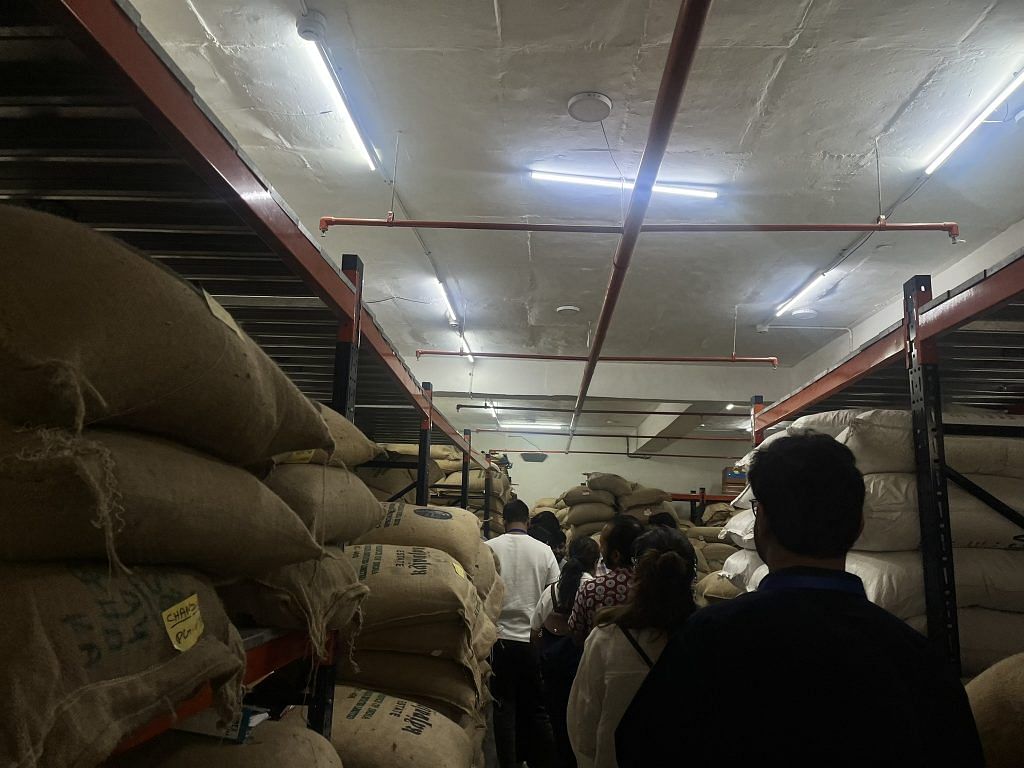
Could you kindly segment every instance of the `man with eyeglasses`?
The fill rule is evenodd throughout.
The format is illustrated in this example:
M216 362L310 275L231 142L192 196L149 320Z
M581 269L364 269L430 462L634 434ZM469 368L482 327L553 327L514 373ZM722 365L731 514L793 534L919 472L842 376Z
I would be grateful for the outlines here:
M616 736L619 768L712 764L724 766L783 765L788 768L979 767L984 764L977 732L964 689L921 635L867 599L860 578L845 572L845 558L863 529L864 482L850 451L829 436L813 434L781 438L757 453L748 475L755 502L755 544L769 571L755 592L698 611L670 642L622 720ZM730 702L731 719L719 738L709 739L704 721L686 715L688 702L711 695Z

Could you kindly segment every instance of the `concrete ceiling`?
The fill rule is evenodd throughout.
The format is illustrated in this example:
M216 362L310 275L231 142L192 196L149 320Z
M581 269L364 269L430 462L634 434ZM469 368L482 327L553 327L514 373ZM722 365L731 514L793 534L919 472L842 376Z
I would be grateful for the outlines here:
M878 211L874 142L878 140L885 206L912 188L934 151L1024 64L1024 12L1020 0L778 0L772 3L720 0L714 3L660 179L712 185L721 191L718 201L658 197L650 209L649 221L796 222L873 221ZM593 0L585 5L534 0L433 0L305 0L327 16L331 52L355 111L387 168L394 167L396 135L401 135L397 184L413 218L609 223L621 219L619 192L531 181L529 169L616 176L600 125L577 123L566 114L566 100L577 91L601 90L615 102L605 126L615 162L630 177L638 166L678 4L661 0ZM321 215L383 217L390 208L391 188L360 161L323 85L312 75L307 46L294 31L300 0L132 0L145 26L190 81L202 99L311 232ZM815 330L756 333L780 303L856 238L844 234L648 236L642 237L605 349L607 354L726 355L732 351L734 312L739 315L735 350L741 355L775 355L791 367L844 332ZM424 231L423 238L442 274L454 284L474 350L583 354L601 303L616 239L612 236ZM1024 168L1024 127L1013 119L1024 106L1023 89L893 216L895 221L956 220L968 243L954 248L942 233L875 235L846 262L813 305L819 316L803 325L849 327L879 311L913 273L936 273L1024 217L1024 198L1016 191ZM411 231L336 229L323 241L330 256L358 252L366 263L366 297L389 336L419 374L416 348L458 348L446 323L432 265ZM467 380L460 390L471 391L465 360L442 361ZM555 315L554 308L568 302L582 308L578 316ZM525 378L518 391L539 394Z

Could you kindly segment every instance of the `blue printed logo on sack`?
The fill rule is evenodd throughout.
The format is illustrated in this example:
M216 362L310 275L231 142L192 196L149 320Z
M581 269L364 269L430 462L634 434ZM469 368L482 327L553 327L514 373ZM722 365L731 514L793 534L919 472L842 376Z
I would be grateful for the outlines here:
M445 520L449 520L453 518L453 515L449 512L440 509L422 508L417 508L413 511L418 515L432 519Z

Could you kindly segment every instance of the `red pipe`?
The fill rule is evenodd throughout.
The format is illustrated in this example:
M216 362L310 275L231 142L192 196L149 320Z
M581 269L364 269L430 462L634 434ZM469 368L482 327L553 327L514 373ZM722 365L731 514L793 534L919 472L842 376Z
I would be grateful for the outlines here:
M686 411L650 411L606 409L584 409L581 414L620 415L653 415L709 417L720 417L743 418L745 414L741 411L720 413L701 413ZM494 406L497 411L516 411L558 413L573 413L573 408L536 407L528 406ZM490 409L490 405L466 404L456 404L457 413L463 409Z
M945 232L954 240L959 237L959 225L954 222L935 222L895 223L883 221L872 223L840 223L752 224L698 223L644 224L639 228L643 233L770 232L906 232L935 231ZM623 227L618 225L552 224L517 222L430 220L412 220L332 217L326 216L320 218L320 231L325 234L330 227L337 226L498 231L514 231L601 234L623 234Z
M605 455L627 456L633 458L659 458L663 457L672 458L705 459L723 460L738 459L742 456L725 456L657 453L627 453L623 451L562 450L513 449L499 448L501 449L487 449L490 454L511 453L572 454Z
M750 443L750 437L717 437L713 436L679 437L659 435L633 435L602 433L591 433L587 434L577 434L576 438L614 438L647 439L682 440L693 441L730 441ZM566 432L530 429L498 428L476 428L476 433L512 433L517 434L525 432L531 434L549 436L566 436Z
M622 234L612 260L612 269L569 427L570 441L586 399L601 353L651 198L660 167L665 154L710 5L711 0L683 0L679 13L654 107L647 139L623 224Z
M601 356L600 362L635 363L760 363L769 364L775 369L780 363L777 357L748 357L731 355L733 356ZM482 358L521 360L537 360L567 362L586 362L590 358L586 356L522 353L486 353L421 349L416 351L417 360L423 356L467 357Z

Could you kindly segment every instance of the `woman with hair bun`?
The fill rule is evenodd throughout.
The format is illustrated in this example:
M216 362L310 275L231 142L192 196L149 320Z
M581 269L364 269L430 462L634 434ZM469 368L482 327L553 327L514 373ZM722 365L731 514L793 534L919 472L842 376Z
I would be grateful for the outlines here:
M633 544L633 581L629 600L625 604L602 609L597 615L596 626L587 639L570 696L567 715L569 737L580 768L616 768L615 732L621 718L664 648L671 634L682 627L696 608L693 592L696 569L695 553L687 537L674 529L658 526L639 536Z

